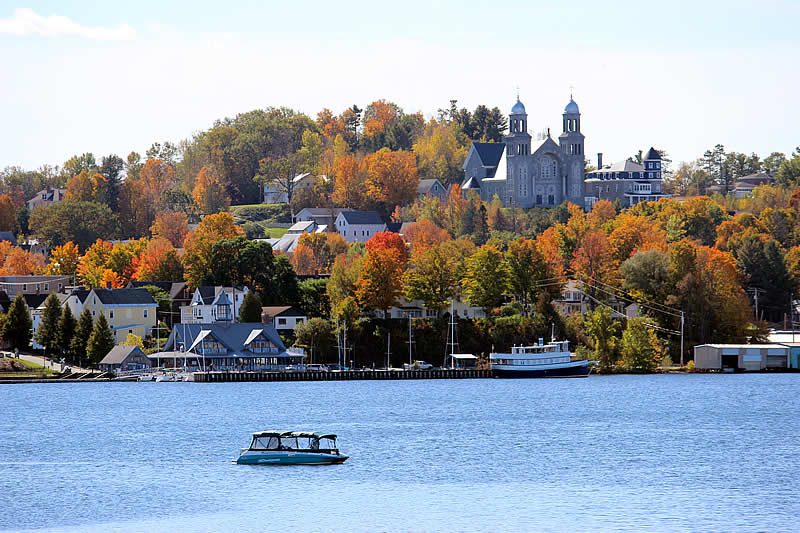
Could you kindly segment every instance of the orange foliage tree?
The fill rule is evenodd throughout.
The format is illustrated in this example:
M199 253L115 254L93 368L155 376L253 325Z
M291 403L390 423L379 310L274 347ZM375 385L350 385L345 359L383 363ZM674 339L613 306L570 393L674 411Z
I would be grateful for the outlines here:
M182 247L185 238L188 233L188 218L186 214L182 212L174 212L168 211L157 214L154 222L150 229L152 237L161 237L167 239L176 248Z
M146 249L141 252L136 261L136 270L133 277L137 280L142 281L180 281L183 277L183 267L176 249L170 241L162 237L157 237L149 241Z
M43 255L39 254L33 254L16 246L7 241L0 241L0 275L27 275L40 274L44 272L45 259Z
M16 208L12 199L8 194L2 194L0 197L0 231L13 231L16 226Z
M421 253L434 246L451 239L449 233L426 218L419 221L409 224L404 235L405 239L410 243L413 254Z
M86 288L101 287L103 282L104 275L113 249L112 243L98 239L95 243L91 245L80 259L78 263L76 272L79 280Z
M366 207L366 196L365 192L366 182L366 170L362 161L358 156L351 154L344 154L335 158L333 164L334 180L333 201L341 207L358 208Z
M241 227L236 225L232 215L226 211L206 216L194 231L188 234L184 244L183 264L184 268L184 276L189 286L195 288L200 286L203 280L211 271L211 254L213 245L217 242L245 234Z
M300 236L297 247L291 258L291 262L297 274L305 275L329 273L335 259L338 255L347 252L347 244L344 238L337 233L329 232L322 233L306 233Z
M396 205L407 205L415 198L419 181L416 164L416 158L412 152L404 151L392 151L387 148L383 148L377 152L368 155L365 159L367 171L366 191L368 198L382 209L384 213L390 213Z
M592 230L583 237L581 245L575 251L571 267L575 275L583 281L585 285L589 287L592 308L598 295L598 290L603 291L602 285L614 283L614 274L617 269L617 265L613 259L608 239L602 230Z
M379 251L385 249L393 249L397 252L397 256L401 262L401 268L407 260L407 251L405 243L400 235L393 232L385 231L376 233L364 244L368 253Z
M608 238L611 249L611 255L618 262L622 262L637 252L652 249L667 250L667 235L665 230L656 222L643 216L636 215L629 213L624 213L618 216L615 223L616 227L612 230Z
M193 191L193 198L202 213L210 214L225 210L230 204L230 198L217 172L207 166L203 166L196 177L195 184Z
M51 275L61 275L72 276L76 273L80 257L78 246L70 240L63 245L58 246L52 250L49 262L47 269L47 273Z

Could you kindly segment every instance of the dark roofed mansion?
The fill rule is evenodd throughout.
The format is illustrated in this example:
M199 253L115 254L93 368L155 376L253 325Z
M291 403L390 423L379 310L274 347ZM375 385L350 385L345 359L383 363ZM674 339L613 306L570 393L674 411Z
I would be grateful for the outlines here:
M506 207L529 207L556 206L567 200L580 205L584 204L584 137L581 131L581 121L579 107L572 98L564 109L561 133L557 142L550 137L549 129L544 139L533 142L528 130L528 116L524 106L518 98L509 115L509 133L504 138L502 143L473 143L463 166L465 177L462 187L465 191L477 190L484 201L491 201L496 194Z

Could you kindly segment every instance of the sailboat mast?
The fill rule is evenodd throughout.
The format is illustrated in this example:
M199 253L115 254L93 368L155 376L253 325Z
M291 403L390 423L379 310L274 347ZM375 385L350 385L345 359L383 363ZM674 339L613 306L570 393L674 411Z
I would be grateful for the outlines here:
M409 365L413 365L412 354L412 333L413 335L412 328L412 320L411 313L409 313L408 318L408 325L409 329L408 334L408 345Z

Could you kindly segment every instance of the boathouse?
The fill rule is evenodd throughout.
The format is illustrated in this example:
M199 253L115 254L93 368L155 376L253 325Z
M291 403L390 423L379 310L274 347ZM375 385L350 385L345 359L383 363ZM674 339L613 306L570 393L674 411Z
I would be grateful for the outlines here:
M705 344L694 347L694 358L696 370L725 370L758 371L784 369L789 368L789 349L786 345L774 344Z

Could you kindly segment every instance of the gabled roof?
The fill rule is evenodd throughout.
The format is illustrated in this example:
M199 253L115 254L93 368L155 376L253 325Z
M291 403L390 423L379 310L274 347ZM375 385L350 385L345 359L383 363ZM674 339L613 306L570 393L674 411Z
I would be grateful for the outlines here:
M226 291L223 290L218 294L212 303L212 305L216 306L223 305L227 305L232 306L232 302L228 296Z
M259 330L264 337L274 344L279 350L284 351L285 347L274 327L270 324L252 323L231 323L227 324L213 323L211 324L181 324L176 326L171 333L164 348L164 352L172 350L180 351L183 346L192 346L200 335L205 336L209 335L221 343L232 353L239 353L244 352L248 339L252 342L256 335L252 336L254 330ZM202 333L207 331L210 333Z
M104 305L157 305L157 303L149 292L145 289L140 288L122 289L103 289L97 288L92 291Z
M644 158L644 160L661 160L661 156L657 150L653 147L651 147L648 151Z
M312 227L316 224L312 219L307 221L301 221L297 222L290 227L287 231L287 233L303 233L309 231L311 227Z
M262 316L270 317L274 318L280 316L307 316L292 306L266 306L262 308Z
M496 167L499 163L506 145L503 143L489 143L473 142L473 146L480 159L483 166L490 167Z
M628 159L622 162L616 162L610 165L597 170L596 172L640 172L644 171L644 166L630 159Z
M76 298L81 304L85 303L87 297L91 291L86 289L73 289L68 296L75 296Z
M462 190L475 189L479 190L481 189L479 181L474 177L470 177L464 182L462 186Z
M210 305L213 301L215 297L215 287L211 286L200 286L195 290L199 293L200 299L203 305Z
M439 180L434 178L435 179L420 179L417 189L417 194L425 194L430 193L432 188L437 184L441 190L444 190L444 186L442 184Z
M0 231L0 241L7 241L16 246L17 242L17 241L16 237L13 232L9 231Z
M379 214L373 211L342 211L340 214L348 224L375 225L379 225L384 223Z
M182 294L186 286L186 282L158 281L141 281L133 280L128 284L127 288L142 288L148 286L154 286L162 290L168 294L171 300L182 298L183 294Z
M122 364L126 358L133 354L144 355L141 349L137 346L115 345L100 362L100 364L110 365L115 364Z

